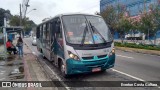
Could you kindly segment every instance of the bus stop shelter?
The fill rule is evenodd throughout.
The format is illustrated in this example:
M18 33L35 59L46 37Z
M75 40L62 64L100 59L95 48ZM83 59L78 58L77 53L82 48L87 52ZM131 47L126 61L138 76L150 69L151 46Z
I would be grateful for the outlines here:
M14 26L10 27L6 27L6 33L10 33L17 32L20 34L24 33L23 32L23 27L21 26Z
M4 50L5 54L5 58L6 56L6 51L7 53L6 46L6 42L8 38L8 34L13 33L17 33L21 36L23 36L23 27L21 26L12 26L8 27L3 27L3 31L4 39L4 48L5 52Z

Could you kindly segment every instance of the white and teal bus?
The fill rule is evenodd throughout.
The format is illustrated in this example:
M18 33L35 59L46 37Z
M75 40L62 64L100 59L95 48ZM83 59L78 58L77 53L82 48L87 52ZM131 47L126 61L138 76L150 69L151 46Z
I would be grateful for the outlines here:
M93 72L104 71L107 69L114 67L115 61L115 52L113 39L109 29L107 25L104 21L102 17L98 15L80 14L60 14L62 15L58 15L53 18L49 20L44 22L37 26L37 30L36 34L37 40L37 47L38 51L40 51L44 57L51 61L61 70L62 74L62 75L67 76L72 74L87 73Z

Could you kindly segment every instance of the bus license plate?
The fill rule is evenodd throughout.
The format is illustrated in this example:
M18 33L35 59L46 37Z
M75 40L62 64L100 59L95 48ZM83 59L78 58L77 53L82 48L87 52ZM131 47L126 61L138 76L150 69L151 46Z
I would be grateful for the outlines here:
M96 72L101 71L101 68L94 68L93 67L92 72Z

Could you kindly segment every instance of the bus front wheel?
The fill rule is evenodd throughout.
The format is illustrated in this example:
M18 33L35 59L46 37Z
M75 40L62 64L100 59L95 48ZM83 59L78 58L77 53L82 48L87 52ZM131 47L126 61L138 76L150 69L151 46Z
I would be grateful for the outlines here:
M62 61L58 62L60 63L59 67L60 65L60 70L62 74L63 77L67 78L68 76L65 72L65 67Z
M46 58L42 50L41 51L41 52L43 59L47 59Z

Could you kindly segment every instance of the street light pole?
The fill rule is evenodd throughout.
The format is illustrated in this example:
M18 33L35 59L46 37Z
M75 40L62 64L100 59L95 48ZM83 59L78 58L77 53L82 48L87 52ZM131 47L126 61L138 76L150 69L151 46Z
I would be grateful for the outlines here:
M21 3L20 6L20 26L22 26L22 14ZM20 34L21 38L22 36L23 29Z
M22 26L22 15L21 4L20 5L20 26Z
M4 56L5 54L5 60L7 56L6 52L7 54L6 43L7 38L6 27L6 18L4 18L4 24L3 31L3 35L4 39L3 37L4 43L4 54L5 52Z
M27 11L27 14L34 10L38 10L34 8L35 9L31 9L28 13Z

